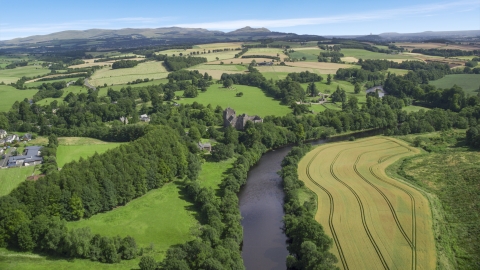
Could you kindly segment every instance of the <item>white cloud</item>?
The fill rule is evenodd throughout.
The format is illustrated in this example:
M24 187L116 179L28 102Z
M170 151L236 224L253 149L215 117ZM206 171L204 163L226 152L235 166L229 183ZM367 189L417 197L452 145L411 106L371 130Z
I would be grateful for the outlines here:
M275 28L300 26L330 24L352 22L371 21L375 20L408 16L421 15L429 14L440 11L457 8L466 9L464 8L474 9L479 7L480 1L458 1L456 2L441 3L435 4L414 6L396 9L382 10L377 10L373 12L354 14L348 14L331 16L308 18L281 19L277 20L241 20L225 21L201 23L175 24L175 26L183 27L200 28L215 29L222 30L237 29L245 26Z

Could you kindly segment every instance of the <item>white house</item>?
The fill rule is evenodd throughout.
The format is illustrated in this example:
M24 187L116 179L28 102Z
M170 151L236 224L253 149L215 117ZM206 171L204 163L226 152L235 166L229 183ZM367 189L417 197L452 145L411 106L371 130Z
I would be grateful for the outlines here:
M6 137L7 136L7 132L5 130L1 129L0 130L0 139L2 139Z
M150 117L146 114L142 114L140 117L140 121L146 122L150 122Z

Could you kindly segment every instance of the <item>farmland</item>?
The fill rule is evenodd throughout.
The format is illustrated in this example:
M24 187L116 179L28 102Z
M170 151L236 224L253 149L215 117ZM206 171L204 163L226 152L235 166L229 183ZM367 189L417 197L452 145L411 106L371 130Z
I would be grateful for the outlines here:
M1 85L0 86L0 112L5 112L11 109L13 104L17 101L20 101L26 98L30 99L31 98L32 98L37 91L38 90L18 90L11 86Z
M121 84L133 81L137 79L143 79L147 78L152 79L157 79L166 78L168 73L162 64L162 62L147 62L138 64L136 67L130 68L118 69L104 68L97 71L92 75L90 82L93 85L103 85L106 83L107 85L116 84Z
M100 154L105 152L110 149L112 149L121 145L120 143L111 143L89 138L62 137L59 140L59 145L57 151L57 163L60 168L64 166L67 163L73 161L77 161L81 158L87 158L94 155L96 153Z
M435 81L431 81L428 83L435 86L438 88L449 88L456 84L456 85L461 87L467 93L476 95L478 93L476 92L480 87L480 74L454 74L450 75L447 75L443 78Z
M401 54L388 54L373 52L361 49L342 49L341 52L342 53L347 57L354 57L358 59L362 58L363 59L385 59L392 60L390 59L404 60L413 59L413 57L409 55Z
M210 104L214 107L218 105L224 108L229 107L233 108L239 114L246 113L250 115L258 115L263 117L269 115L273 115L282 116L287 114L291 111L288 106L281 105L280 102L270 97L267 97L261 89L254 87L239 85L234 85L234 90L226 88L218 84L214 84L205 92L200 92L197 98L183 98L176 102L183 104L189 104L196 102L206 105ZM236 97L236 93L243 92L243 97ZM181 92L177 92L177 95L181 95Z
M411 148L401 141L384 137L375 137L352 142L329 144L318 147L306 155L299 164L300 178L306 186L317 194L318 199L315 219L324 226L325 230L334 240L333 251L339 259L338 266L347 269L405 268L434 269L436 265L436 256L429 202L418 190L407 184L388 177L385 172L386 167L402 157L420 153L419 149Z
M10 69L0 70L0 82L4 82L6 84L18 81L21 78L25 76L28 77L41 76L50 73L49 69L34 65L28 65L28 66L13 68L15 69Z

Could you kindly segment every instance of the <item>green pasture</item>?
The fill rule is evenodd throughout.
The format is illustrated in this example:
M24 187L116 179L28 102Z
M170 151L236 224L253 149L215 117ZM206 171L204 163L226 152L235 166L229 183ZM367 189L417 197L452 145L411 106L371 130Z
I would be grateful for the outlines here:
M199 175L198 180L202 187L212 188L216 191L219 187L220 182L221 183L225 176L225 172L232 167L232 165L236 158L232 158L227 160L219 162L206 162L202 165L202 169Z
M290 46L290 48L295 48L308 47L317 46L317 41L309 41L307 42L303 45L300 44L300 42L279 41L278 41L273 41L275 42L270 43L270 45L281 45L287 47L285 46Z
M316 62L318 61L318 57L321 51L320 49L306 49L304 50L298 50L294 52L289 54L290 56L290 58L302 59L302 57L306 57L306 61L311 61Z
M64 81L67 83L71 81L75 81L82 77L75 77L73 78L66 78L53 80L43 81L39 81L28 83L25 84L26 87L37 87L43 84L44 83L50 83Z
M321 76L325 78L320 82L316 82L315 84L319 92L324 93L331 95L332 93L336 91L337 87L338 86L346 91L348 97L352 96L356 96L358 98L359 104L366 103L366 94L364 90L362 90L359 94L355 94L354 91L354 86L350 82L338 80L332 80L331 84L327 86L326 80L326 76ZM308 86L308 83L304 83L303 82L302 87L306 90Z
M81 86L69 86L68 88L62 89L64 90L64 94L59 98L49 98L43 99L39 101L38 102L39 105L45 105L49 104L55 100L60 103L63 102L64 98L71 92L75 94L84 93L88 93L88 88ZM103 89L99 89L99 96L106 96L107 92L106 88L101 88Z
M166 78L168 74L167 70L165 68L162 64L162 62L153 62L147 62L141 63L136 66L132 68L113 69L109 68L103 68L95 72L91 77L90 84L98 86L102 86L106 83L107 85L118 84L124 84L139 79L143 79L147 78L152 79L159 79Z
M237 114L241 114L245 113L249 115L257 115L262 116L273 115L282 116L291 112L290 107L280 104L280 101L275 100L271 97L267 97L263 91L259 88L241 85L235 85L230 89L225 88L219 84L211 85L206 92L200 92L197 98L182 98L176 102L188 105L195 102L206 105L210 104L214 107L218 105L224 108L229 107L233 108ZM243 97L236 97L236 93L243 92ZM179 91L177 95L181 97L183 93Z
M28 65L28 66L13 68L15 69L8 69L0 70L0 82L4 82L6 84L18 81L21 78L25 76L25 77L29 77L42 76L50 73L50 69L44 68L38 65L36 66L32 65Z
M32 175L35 169L35 166L29 166L25 167L13 168L4 169L0 169L0 197L8 194L21 183L26 180L27 177Z
M191 70L208 70L213 70L232 71L244 71L248 69L243 65L237 65L226 63L222 65L210 64L202 64L194 66L189 68Z
M462 88L466 92L472 94L476 94L478 89L480 88L480 74L450 74L452 75L447 75L443 78L434 81L430 81L429 84L436 86L438 88L449 88L456 84Z
M114 90L118 91L129 86L133 88L139 87L143 87L153 85L165 84L168 83L168 79L158 79L154 80L150 80L149 82L145 82L137 84L129 84L131 85L125 84L121 84L110 86L109 86L106 88L101 88L102 90L106 89L105 92L105 96L106 94L108 89L111 88Z
M342 53L347 57L354 57L358 59L362 58L363 59L412 59L414 58L410 55L400 54L388 54L373 52L361 49L342 49L341 52Z
M272 79L272 80L276 81L277 80L281 80L286 78L288 74L288 72L262 72L262 75L268 80Z
M397 75L404 75L408 73L409 71L410 70L400 69L390 68L386 71Z
M401 109L407 112L417 112L421 110L421 109L426 110L431 110L428 108L423 107L419 106L412 105L408 106L407 106Z
M126 205L105 213L98 214L88 219L67 223L70 228L90 227L93 233L98 233L102 235L113 236L119 235L123 237L129 235L135 238L138 246L146 248L153 244L154 250L154 255L158 261L163 259L166 251L170 246L184 243L194 238L190 233L191 228L198 226L193 205L184 198L185 195L180 183L169 183L158 189L150 191L143 196L132 201Z
M15 101L21 101L27 98L29 99L33 97L33 95L38 91L36 90L18 90L13 87L5 85L0 85L0 112L5 112L10 110Z
M117 147L121 145L121 143L110 143L104 142L103 144L85 145L59 145L57 149L57 163L59 168L63 167L67 163L73 161L77 161L81 158L85 159L92 156L96 153L101 154L109 150Z

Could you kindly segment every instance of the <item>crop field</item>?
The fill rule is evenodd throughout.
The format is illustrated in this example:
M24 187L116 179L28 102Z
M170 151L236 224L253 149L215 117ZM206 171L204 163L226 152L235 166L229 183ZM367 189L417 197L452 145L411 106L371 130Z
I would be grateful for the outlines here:
M395 45L399 47L403 47L410 50L415 49L450 49L466 50L468 51L473 50L477 50L480 48L477 46L468 45L456 44L449 44L447 45L443 43L411 43L407 42L403 43L398 43L398 41Z
M363 59L385 59L389 60L394 59L399 59L404 60L413 59L414 57L410 55L404 54L388 54L373 52L361 49L342 49L341 52L342 53L347 57L354 57L358 59L362 58Z
M33 96L37 91L38 90L18 90L13 87L5 85L0 85L0 112L5 112L10 110L15 102L16 101L20 101L25 99L26 98L32 98Z
M246 71L247 69L245 66L241 65L232 65L228 63L223 64L225 65L204 64L202 64L192 67L190 67L189 70L212 70L231 71Z
M288 72L261 72L264 77L268 80L272 79L272 80L276 81L277 80L281 80L286 78L288 74Z
M15 69L10 69L0 70L0 82L5 82L3 83L7 84L18 81L21 78L25 76L28 77L32 77L41 75L45 75L49 73L50 73L50 69L44 68L38 65L37 66L33 65L28 65L28 66L13 68Z
M455 84L461 87L466 92L470 94L477 94L477 91L480 87L480 74L453 74L451 75L447 75L443 78L434 81L430 81L429 84L436 86L438 88L450 88Z
M316 73L325 74L335 74L339 68L355 68L359 66L354 66L346 64L331 63L325 62L314 62L300 61L298 62L291 62L285 63L289 66L295 67L298 68L302 68L305 70L311 69L315 70Z
M265 58L233 58L231 59L227 59L215 61L208 62L208 64L215 64L217 65L222 63L220 62L224 62L226 64L231 64L231 63L235 64L246 65L250 64L254 59L256 63L265 62L271 62L272 60L273 59Z
M252 55L266 55L273 56L277 57L277 53L278 54L280 58L287 57L285 56L287 55L283 54L283 50L278 48L251 48L244 54L245 56Z
M34 172L34 165L29 167L12 168L6 169L0 169L0 197L8 194L29 176Z
M231 51L225 51L213 53L214 52L196 55L194 56L197 57L203 57L208 59L206 60L210 62L212 61L221 60L230 59L234 59L235 54L239 53L241 51L237 50L233 50ZM173 50L168 50L157 52L157 54L164 54L170 56L176 55L177 57L181 52L183 55L187 55L191 52L203 52L203 49L189 49L185 50L181 49L171 49ZM204 49L208 52L209 49ZM221 48L215 47L213 49L217 48L219 49Z
M228 48L233 49L240 48L242 44L241 42L234 42L230 43L219 43L201 44L193 46L193 49L223 49Z
M388 177L385 172L385 168L400 158L420 153L418 149L409 147L402 141L385 137L375 137L351 142L334 143L319 146L305 156L299 164L299 176L306 186L318 195L318 208L315 219L324 226L325 230L334 240L333 252L339 260L338 266L344 269L435 269L436 265L435 245L432 228L432 218L428 200L416 189L406 183Z
M210 104L214 107L218 105L223 108L230 107L234 109L238 115L245 113L249 115L258 115L263 117L269 115L283 116L291 112L291 109L287 106L280 104L280 101L275 100L271 97L267 97L261 89L254 87L239 85L233 85L233 89L229 89L225 88L219 84L214 84L205 92L200 92L196 98L182 98L176 102L183 104L189 104L196 102L206 105ZM236 93L243 92L243 97L236 97ZM181 91L175 93L180 96L183 95Z
M90 82L93 85L103 85L106 83L107 85L116 84L122 84L133 81L137 79L143 79L147 78L152 79L159 79L166 78L168 72L162 64L162 62L146 62L138 64L136 67L130 68L114 69L108 68L104 68L97 71L92 75Z

